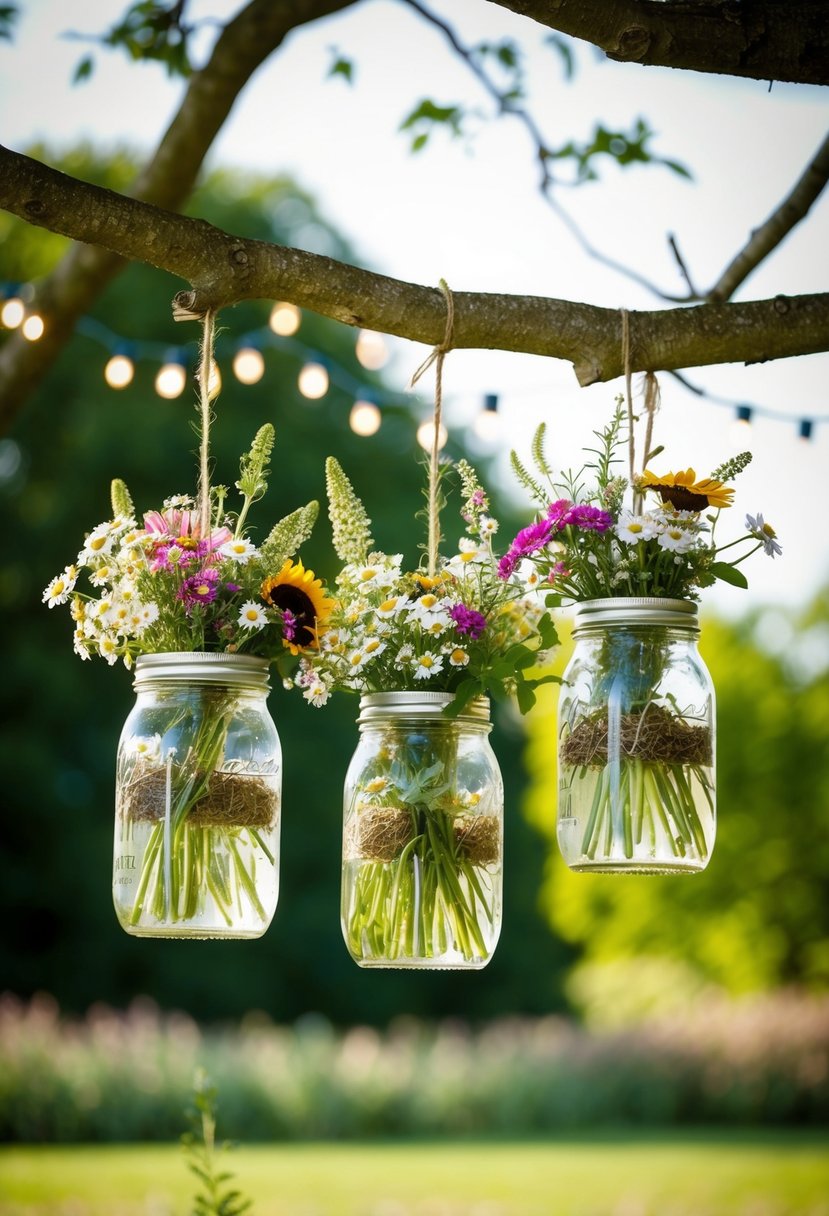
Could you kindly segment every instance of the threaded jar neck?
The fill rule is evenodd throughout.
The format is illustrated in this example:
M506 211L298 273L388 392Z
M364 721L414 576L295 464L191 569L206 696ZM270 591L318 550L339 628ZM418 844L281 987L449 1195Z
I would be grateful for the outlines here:
M490 729L489 699L483 696L474 698L464 706L463 711L455 718L446 717L442 711L454 698L454 694L449 692L411 691L369 693L361 697L358 725L362 726L414 719L449 725L455 724L472 725L482 728Z
M134 688L139 691L161 682L170 682L186 684L220 685L231 688L266 693L270 690L268 677L269 661L256 656L196 651L192 652L169 652L138 656L135 667Z
M609 627L640 628L651 626L675 629L694 637L699 636L698 605L690 601L656 597L614 597L584 601L575 605L573 636L577 637L587 632L598 631Z

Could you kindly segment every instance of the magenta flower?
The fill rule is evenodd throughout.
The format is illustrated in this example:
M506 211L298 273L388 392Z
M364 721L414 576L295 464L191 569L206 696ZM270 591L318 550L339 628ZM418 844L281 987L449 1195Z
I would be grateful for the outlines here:
M605 532L613 523L613 517L607 512L595 507L584 504L575 504L561 516L558 525L559 529L568 526L572 526L585 530L590 530L598 532Z
M548 575L548 582L553 583L559 578L563 579L570 578L571 572L563 560L555 563Z
M289 642L296 642L296 640L299 624L295 615L290 609L283 609L282 622L283 638Z
M498 577L504 580L510 577L521 559L543 548L549 540L554 530L554 522L550 519L544 519L528 526L520 531L516 536L505 555L500 560L498 570Z
M177 593L177 598L184 603L186 612L190 613L195 605L211 603L216 597L218 586L218 572L214 569L209 567L186 579L182 584Z
M461 604L456 604L448 611L454 622L458 633L469 636L472 641L478 639L485 630L487 623L485 616L476 610Z
M559 525L561 520L574 505L569 499L561 499L549 504L546 514L546 518L554 525Z

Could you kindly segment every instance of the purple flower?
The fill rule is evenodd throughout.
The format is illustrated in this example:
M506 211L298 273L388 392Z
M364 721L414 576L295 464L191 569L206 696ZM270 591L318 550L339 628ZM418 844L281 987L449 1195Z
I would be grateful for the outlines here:
M225 582L225 590L231 593L236 593L241 589L240 585L236 584L232 582Z
M498 570L498 576L503 580L509 578L522 558L543 548L549 540L554 529L554 522L549 519L544 519L528 526L519 532L510 546L507 552L500 560Z
M613 523L613 517L607 512L595 507L584 504L577 504L571 506L560 518L558 525L559 529L568 526L573 526L586 530L592 530L598 532L605 532Z
M209 567L186 579L182 584L177 593L177 599L184 601L186 613L190 613L195 605L211 603L217 596L218 571Z
M288 609L283 609L282 622L283 638L289 642L295 642L298 629L298 622L296 616Z
M478 639L485 630L487 623L485 616L476 610L461 604L456 604L450 609L449 614L455 622L457 632L468 636L473 640Z
M574 505L569 499L561 499L549 504L546 514L546 518L554 525L559 525L562 518Z

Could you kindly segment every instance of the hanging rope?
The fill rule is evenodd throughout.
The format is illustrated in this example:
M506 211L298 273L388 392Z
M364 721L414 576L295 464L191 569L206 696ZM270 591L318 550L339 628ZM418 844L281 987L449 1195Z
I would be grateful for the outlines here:
M644 392L644 407L646 414L646 426L644 450L642 460L642 472L644 473L651 451L655 415L661 405L661 393L656 374L649 370L645 375Z
M443 363L446 355L452 347L454 320L454 302L452 293L445 280L441 278L439 285L445 299L447 312L445 332L442 342L436 345L411 378L410 387L414 386L429 368L435 363L435 399L433 417L433 431L428 480L428 575L433 578L436 573L440 535L439 512L439 444L442 412L442 379Z
M214 368L215 320L215 313L209 309L204 315L199 370L200 449L197 501L201 538L209 537L211 508L210 499L210 471L209 466L211 410L210 378Z
M622 353L625 377L625 390L628 420L629 479L632 487L635 473L635 452L634 421L632 393L631 349L630 326L630 316L628 310L621 308L622 330Z

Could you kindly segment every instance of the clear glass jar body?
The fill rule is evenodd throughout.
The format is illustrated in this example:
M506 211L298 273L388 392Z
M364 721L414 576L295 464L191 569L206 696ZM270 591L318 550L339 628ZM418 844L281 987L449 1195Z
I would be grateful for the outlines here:
M267 661L247 656L199 652L142 656L136 661L136 703L122 730L117 762L113 895L118 920L129 934L144 937L251 938L261 936L269 925L277 903L282 762L278 735L267 708Z
M559 791L557 832L559 847L569 867L575 871L659 874L697 873L706 867L713 847L716 827L715 774L715 702L712 681L698 651L696 606L688 602L642 597L590 601L577 605L574 631L575 651L565 672L559 699L558 740Z
M350 954L361 967L440 969L480 969L489 961L499 938L502 908L503 786L499 765L489 743L489 708L485 698L472 703L456 720L445 717L441 711L452 699L452 694L404 692L367 695L361 699L360 739L345 780L342 904L342 930Z

